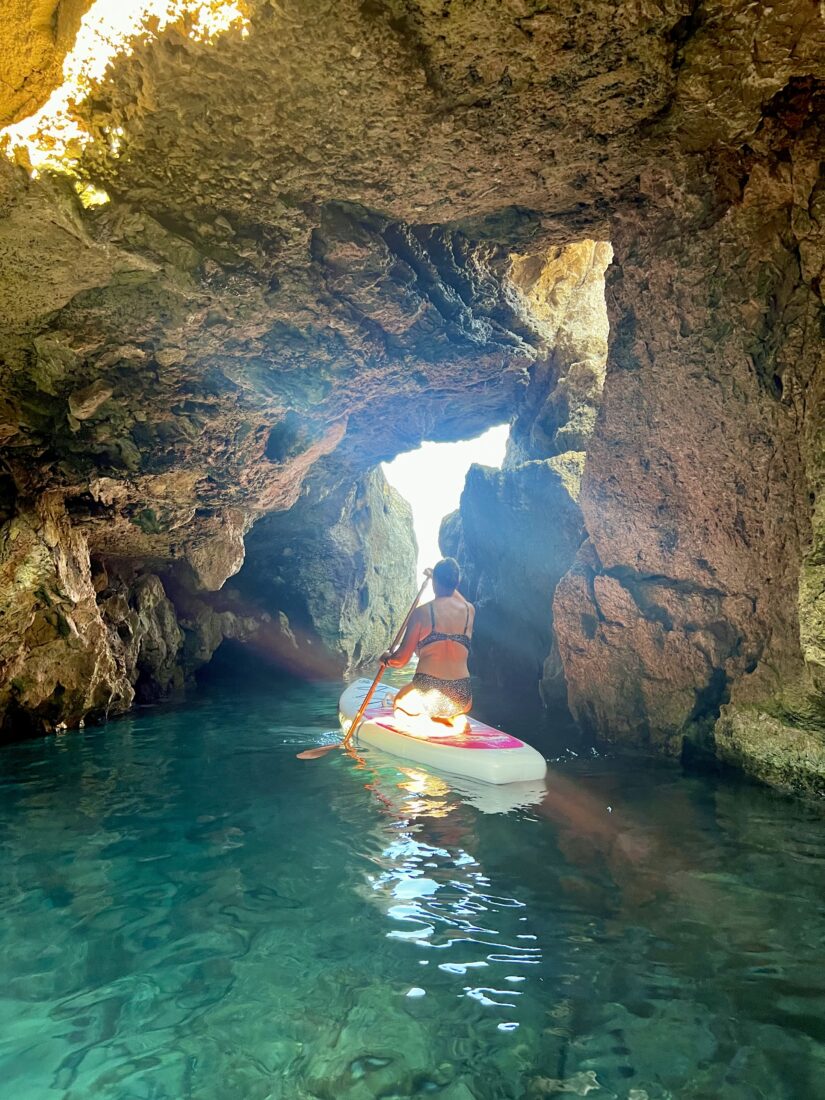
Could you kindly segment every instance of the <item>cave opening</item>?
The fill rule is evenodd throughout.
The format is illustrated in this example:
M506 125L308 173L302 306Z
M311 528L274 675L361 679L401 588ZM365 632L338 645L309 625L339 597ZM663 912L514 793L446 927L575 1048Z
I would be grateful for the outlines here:
M417 449L400 454L391 462L382 464L383 473L389 484L407 500L412 510L413 528L418 548L418 574L443 556L439 544L439 531L444 520L458 508L468 471L473 464L499 469L503 465L509 434L509 423L494 426L475 438L454 442L423 441Z
M458 559L462 574L460 591L476 608L470 671L473 678L474 715L491 724L519 732L554 756L583 748L584 735L571 716L553 628L552 601L560 577L571 564L584 533L573 484L580 476L584 453L567 452L555 459L545 457L533 442L526 443L524 424L498 424L475 437L455 442L427 441L381 466L386 482L408 502L417 549L417 586L426 568L445 555ZM572 479L564 464L577 466Z
M494 282L504 299L484 340L501 340L508 353L494 365L465 362L460 353L473 327L465 316L462 328L446 326L437 355L430 335L415 347L436 359L429 371L411 375L411 389L387 401L382 416L355 414L334 453L316 458L294 503L258 518L244 537L243 564L215 597L196 597L208 609L188 616L186 630L198 632L199 683L245 674L259 663L264 681L273 674L325 683L374 673L377 658L397 632L426 568L445 555L458 559L462 573L461 593L477 608L470 668L474 680L474 712L481 720L540 740L552 756L583 741L569 711L564 666L554 624L554 596L587 536L579 499L586 457L600 407L606 367L608 328L604 276L613 254L608 242L585 240L531 253L501 255ZM289 410L268 427L263 457L286 475L323 445L323 432L309 414ZM359 208L328 211L315 244L328 261L355 236L367 212ZM432 230L416 238L419 264L442 262L444 241ZM370 249L384 247L369 237Z

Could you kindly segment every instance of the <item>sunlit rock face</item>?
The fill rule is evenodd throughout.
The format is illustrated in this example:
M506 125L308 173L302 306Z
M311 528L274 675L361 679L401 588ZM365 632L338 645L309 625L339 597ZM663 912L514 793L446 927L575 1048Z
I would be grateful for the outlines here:
M41 107L52 91L61 82L61 67L66 53L73 44L82 16L90 5L90 0L39 0L38 4L26 0L12 0L4 4L2 35L0 39L0 60L3 77L0 86L0 126L25 118Z
M458 512L444 521L440 538L442 552L457 557L463 571L462 591L477 606L471 665L474 675L520 700L543 700L546 706L565 708L567 689L559 661L553 626L553 597L560 580L567 573L586 534L578 501L588 442L594 430L604 382L608 332L603 275L612 255L609 244L583 242L565 249L553 248L543 261L517 260L513 275L535 318L545 326L550 357L536 364L513 421L506 459L501 471L474 465L468 474Z
M39 531L53 513L81 576L86 554L110 577L126 578L136 613L140 577L157 576L180 621L198 625L177 644L157 590L143 593L167 646L147 646L143 665L169 686L169 652L185 664L224 636L246 637L256 617L220 603L232 570L254 566L255 523L266 522L273 541L310 480L331 493L423 438L462 438L501 420L515 419L511 466L582 453L582 543L576 564L557 588L551 614L573 714L598 735L681 751L684 739L762 776L800 728L822 744L821 352L823 23L815 0L638 4L443 3L424 0L248 0L221 19L210 3L216 33L196 33L192 11L117 59L72 115L83 135L69 176L31 178L11 161L0 166L1 438L9 491L2 538L24 521L43 576L67 575ZM541 281L553 252L586 240L611 241L616 255L606 283L611 345L603 387L587 370L556 376L553 312L565 269ZM43 671L19 698L17 713L112 713L153 676L104 643L103 594L63 580L59 603L86 609L79 671L58 688ZM47 604L27 582L6 589L9 655ZM0 686L10 700L14 661L5 661ZM9 118L29 109L25 96L11 105Z

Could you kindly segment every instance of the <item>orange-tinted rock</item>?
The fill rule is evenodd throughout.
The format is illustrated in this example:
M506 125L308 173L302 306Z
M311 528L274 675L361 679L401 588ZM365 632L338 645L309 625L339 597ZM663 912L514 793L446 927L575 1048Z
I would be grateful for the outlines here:
M91 5L92 0L41 0L36 4L23 0L11 0L4 5L0 51L0 67L2 74L0 101L0 127L27 116L38 109L61 82L63 58L73 43L82 16Z

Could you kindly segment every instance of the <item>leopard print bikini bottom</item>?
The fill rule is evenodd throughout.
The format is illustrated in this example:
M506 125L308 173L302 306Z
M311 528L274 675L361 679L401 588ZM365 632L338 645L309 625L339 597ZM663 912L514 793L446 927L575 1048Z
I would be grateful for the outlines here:
M452 718L468 712L472 703L471 681L469 677L454 679L444 679L417 672L413 677L412 684L419 691L425 713L431 718Z

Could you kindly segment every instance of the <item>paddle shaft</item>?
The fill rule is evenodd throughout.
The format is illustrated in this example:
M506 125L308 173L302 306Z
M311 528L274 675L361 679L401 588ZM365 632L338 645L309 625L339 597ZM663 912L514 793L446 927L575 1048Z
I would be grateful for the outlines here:
M381 661L375 678L345 736L343 743L344 747L348 746L360 725L365 711L387 666L385 662ZM421 586L399 630L388 648L393 651L401 640L430 579L428 575Z

